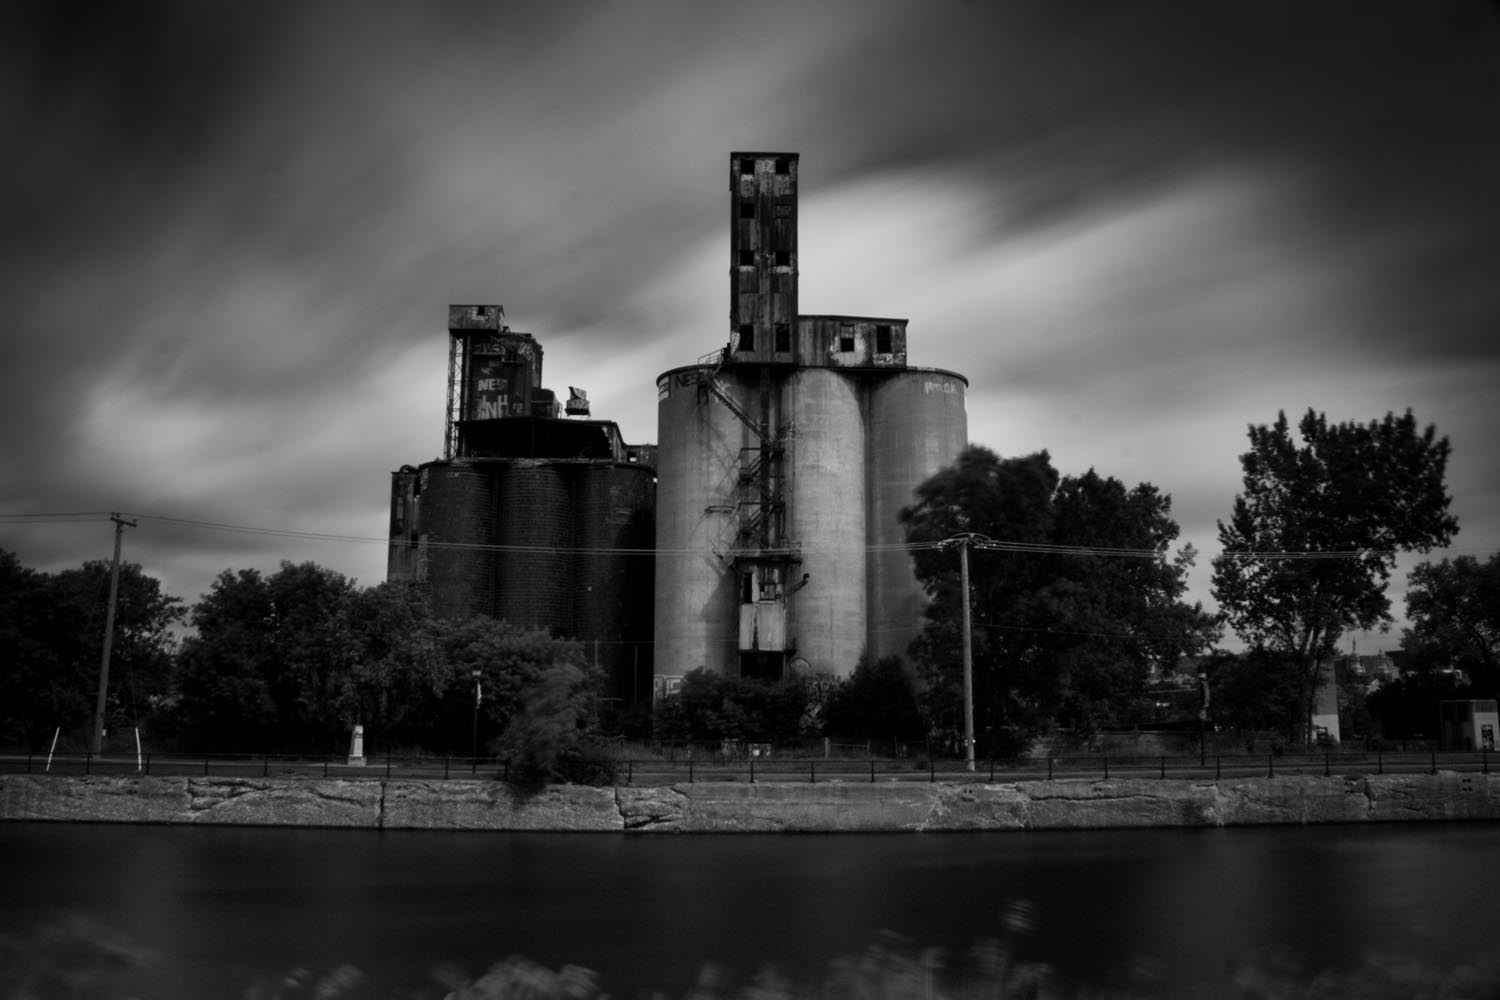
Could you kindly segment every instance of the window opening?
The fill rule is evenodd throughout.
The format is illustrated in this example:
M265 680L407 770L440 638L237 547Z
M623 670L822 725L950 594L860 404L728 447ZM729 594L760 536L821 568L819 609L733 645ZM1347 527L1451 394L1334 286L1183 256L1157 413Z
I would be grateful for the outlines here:
M787 175L790 171L790 162L789 158L776 158L774 168L776 174Z
M790 252L785 250L776 250L774 256L774 260L775 266L782 267L786 267L790 266Z
M740 250L738 253L738 264L742 267L753 267L755 263L753 250Z
M741 175L750 175L754 173L755 161L751 158L741 158L739 161L739 171Z
M784 353L791 351L790 325L786 323L778 323L775 327L775 351Z
M890 325L886 324L878 324L876 327L876 353L888 354L893 352L892 339L892 330Z
M752 200L742 200L739 205L739 217L742 219L754 219L756 216L756 203Z
M839 351L845 353L855 351L855 340L852 326L845 325L841 327L839 338Z
M744 352L754 350L754 326L747 324L740 326L738 330L738 341L737 350Z

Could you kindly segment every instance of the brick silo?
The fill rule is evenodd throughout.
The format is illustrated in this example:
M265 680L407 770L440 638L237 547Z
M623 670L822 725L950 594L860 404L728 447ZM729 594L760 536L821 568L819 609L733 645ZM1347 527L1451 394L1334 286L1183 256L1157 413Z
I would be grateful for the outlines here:
M404 466L392 474L390 544L387 579L413 581L425 588L437 613L455 618L483 615L579 641L606 676L605 697L633 703L649 690L652 553L654 542L655 448L625 444L614 422L589 420L586 393L572 389L566 411L541 383L543 349L532 335L511 330L499 305L449 307L449 384L443 458L417 467Z

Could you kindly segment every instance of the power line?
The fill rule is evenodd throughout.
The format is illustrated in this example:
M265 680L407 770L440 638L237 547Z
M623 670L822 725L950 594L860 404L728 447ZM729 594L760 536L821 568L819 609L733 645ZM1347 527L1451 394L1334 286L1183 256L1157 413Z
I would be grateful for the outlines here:
M245 525L127 511L126 516L148 522L227 533L277 537L350 544L404 544L400 539L340 533ZM631 555L702 556L709 550L702 548L661 548L495 544L427 540L421 543L430 549L465 550L501 553L551 555ZM1070 545L1056 543L1012 541L976 538L971 548L976 552L989 552L1105 558L1165 559L1171 553L1159 548ZM1347 559L1398 555L1394 550L1354 549L1346 550L1288 550L1222 551L1212 558L1265 561ZM0 523L25 524L64 524L110 519L112 511L0 513ZM862 551L868 554L911 553L940 550L947 542L943 540L919 542L876 543L847 550L820 549L816 551ZM801 549L769 550L794 554Z

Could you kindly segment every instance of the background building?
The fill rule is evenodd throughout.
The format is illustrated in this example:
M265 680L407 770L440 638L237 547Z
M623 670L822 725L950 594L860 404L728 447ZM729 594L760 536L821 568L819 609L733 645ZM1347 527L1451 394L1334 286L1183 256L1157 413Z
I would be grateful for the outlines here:
M615 422L591 420L585 392L572 389L566 407L542 383L542 347L531 334L511 331L499 305L455 305L449 307L449 382L443 459L418 466L404 466L392 474L390 542L387 579L420 582L439 614L451 617L486 615L584 642L586 653L607 672L607 696L633 701L645 693L652 673L651 640L655 478L654 447L625 445Z
M669 694L685 673L699 667L734 676L782 677L789 672L847 676L862 655L903 654L922 626L925 598L914 576L898 516L920 482L955 460L967 442L964 377L953 372L908 366L906 319L798 314L797 155L787 153L730 154L730 340L724 348L657 378L659 431L655 635L656 692Z

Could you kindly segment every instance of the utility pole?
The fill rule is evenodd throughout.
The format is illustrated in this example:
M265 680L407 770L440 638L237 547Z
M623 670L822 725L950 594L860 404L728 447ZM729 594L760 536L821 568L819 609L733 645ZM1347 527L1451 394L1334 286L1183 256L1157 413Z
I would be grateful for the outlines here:
M941 544L945 547L956 544L960 552L962 611L962 650L965 760L967 770L975 771L975 749L973 707L973 677L971 609L968 550L970 545L976 542L988 542L993 540L981 534L970 532L948 538Z
M110 519L115 524L113 557L109 592L93 733L92 750L95 755L102 753L105 715L117 598L123 527L136 525L135 521L125 519L118 512L111 512Z
M975 771L975 755L973 709L972 645L968 546L973 536L965 536L960 543L960 551L963 635L962 643L965 757L967 771Z

